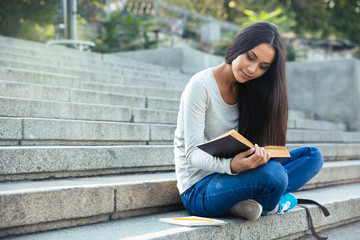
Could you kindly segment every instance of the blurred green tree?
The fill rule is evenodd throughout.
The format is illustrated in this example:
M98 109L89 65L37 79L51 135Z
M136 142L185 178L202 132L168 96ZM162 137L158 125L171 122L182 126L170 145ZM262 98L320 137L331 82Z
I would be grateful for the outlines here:
M146 20L136 16L132 15L122 15L120 11L112 15L111 19L103 24L105 32L100 38L96 40L96 44L95 51L102 52L114 52L130 50L145 49L151 48L157 45L159 41L153 37L150 37L149 34L158 30L158 26L156 26L156 19Z
M360 0L327 0L327 8L330 13L332 17L329 24L335 28L335 34L339 37L346 38L357 43L360 47Z
M360 46L360 24L356 24L360 22L360 0L244 0L240 1L226 0L219 1L211 0L186 0L182 1L174 0L164 0L164 1L185 7L192 11L196 11L205 14L211 15L217 18L230 21L235 21L241 24L245 21L250 12L245 9L251 10L255 15L257 14L258 19L262 19L261 15L269 14L279 8L283 10L282 17L286 17L291 22L290 26L284 28L285 31L290 31L302 36L318 38L322 38L332 36L339 38L345 38L355 42Z
M58 0L13 0L9 1L5 0L0 0L0 34L2 35L38 41L45 41L48 39L53 37L54 33L54 27L51 23L56 13Z

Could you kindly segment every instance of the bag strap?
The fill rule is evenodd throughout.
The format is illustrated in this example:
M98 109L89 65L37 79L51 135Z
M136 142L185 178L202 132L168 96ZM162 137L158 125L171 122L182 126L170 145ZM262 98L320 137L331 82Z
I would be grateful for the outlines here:
M307 218L309 227L311 230L312 235L317 239L320 240L325 240L329 238L325 237L321 237L315 230L313 224L312 218L310 212L310 210L305 206L300 204L315 204L319 206L325 216L326 217L330 215L330 213L327 208L315 201L308 199L298 199L298 206L303 207L305 210L307 214Z

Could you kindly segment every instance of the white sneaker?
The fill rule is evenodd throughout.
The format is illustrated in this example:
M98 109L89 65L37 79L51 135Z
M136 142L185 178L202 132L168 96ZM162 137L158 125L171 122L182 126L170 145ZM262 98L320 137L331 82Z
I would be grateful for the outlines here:
M263 209L261 204L252 199L247 199L249 200L242 201L234 205L229 211L233 215L241 217L251 221L257 220L261 215Z

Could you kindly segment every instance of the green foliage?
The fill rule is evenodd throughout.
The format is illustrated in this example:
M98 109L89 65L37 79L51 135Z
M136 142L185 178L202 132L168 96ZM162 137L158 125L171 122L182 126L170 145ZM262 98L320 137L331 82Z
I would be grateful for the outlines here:
M109 21L103 24L105 32L100 38L96 40L96 44L95 51L102 52L114 52L132 50L142 49L146 49L154 47L159 43L159 41L150 37L150 33L154 31L158 31L158 27L156 25L157 19L146 20L132 15L122 15L119 11L113 15Z
M328 10L332 16L329 24L333 26L336 30L336 36L346 38L356 43L360 46L360 0L333 0L328 3L329 4L333 3L333 7L331 9L328 5Z
M54 33L54 27L51 23L55 15L58 0L11 0L12 1L0 0L0 34L7 36L27 39L31 40L44 42L53 37Z
M164 1L186 7L191 10L210 15L223 20L234 21L246 25L249 21L254 22L255 20L262 20L266 19L280 26L281 32L293 32L298 35L313 38L325 38L329 37L344 38L355 42L360 45L360 8L360 0L244 0L240 1L226 0L219 1L211 0L186 0L182 1L172 0L164 0ZM282 9L282 16L278 15L276 20L271 18L268 14L272 13L276 14L280 11L273 9L274 7ZM250 8L252 12L245 10Z
M261 21L266 21L271 22L279 26L282 31L287 31L289 30L296 25L296 22L285 15L283 15L283 11L281 8L277 8L276 10L269 12L262 10L258 13L248 9L243 10L243 12L247 17L246 19L242 18L238 18L234 21L241 23L242 26L245 27L253 23L255 23Z
M236 36L235 34L227 33L226 34L226 39L217 43L215 47L214 48L214 54L223 57L226 53L228 47L231 42Z
M281 30L289 29L297 24L286 16L281 16L283 11L280 7L274 11L268 13L262 10L259 14L253 11L246 9L243 11L247 18L236 18L235 21L241 22L243 27L245 27L253 23L261 21L268 21L273 23L279 26ZM214 50L214 54L221 56L225 56L227 48L235 37L235 35L231 34L227 34L227 40L221 41L216 45ZM286 51L288 60L292 62L295 58L295 53L293 50L293 48L287 47Z

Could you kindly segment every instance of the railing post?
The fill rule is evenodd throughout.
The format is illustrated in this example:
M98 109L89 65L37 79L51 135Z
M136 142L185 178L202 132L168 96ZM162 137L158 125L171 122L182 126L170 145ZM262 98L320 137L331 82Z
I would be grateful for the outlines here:
M77 40L77 1L75 0L63 0L64 17L65 31L65 38L68 39Z

